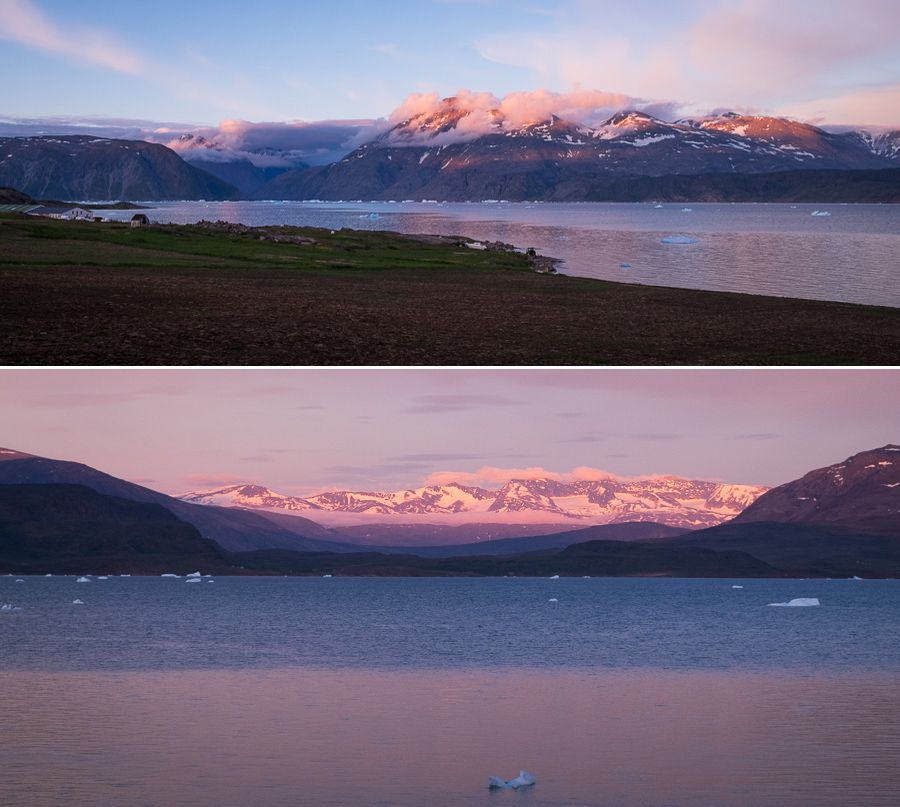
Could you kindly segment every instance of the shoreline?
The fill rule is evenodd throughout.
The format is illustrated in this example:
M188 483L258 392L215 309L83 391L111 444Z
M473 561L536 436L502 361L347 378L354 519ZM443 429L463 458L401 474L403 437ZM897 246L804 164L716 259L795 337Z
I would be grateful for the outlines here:
M389 232L244 225L156 225L131 230L126 223L79 223L8 215L0 217L0 235L6 249L0 260L0 359L4 364L173 365L770 365L900 365L900 308L623 283L539 270L511 244L488 249L468 248L475 239L447 236L412 237Z

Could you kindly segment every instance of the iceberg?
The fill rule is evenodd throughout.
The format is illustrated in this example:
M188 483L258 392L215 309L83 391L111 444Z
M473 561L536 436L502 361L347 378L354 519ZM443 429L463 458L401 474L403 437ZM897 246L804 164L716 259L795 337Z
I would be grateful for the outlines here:
M91 582L90 578L85 576L82 576L77 578L76 582L79 583L87 583Z
M515 778L507 781L498 776L489 776L489 782L488 787L491 789L500 789L507 788L516 790L523 787L529 787L534 785L536 781L534 776L526 771L520 770L519 775Z
M556 598L551 598L547 601L553 603L559 602L560 601Z
M201 573L199 571L195 571L197 572L190 573L186 575L186 578L198 578L202 577Z
M831 213L827 211L822 211L816 210L811 213L811 216L816 217L830 217Z
M107 576L99 576L98 575L97 580L107 580L110 578Z
M856 576L854 576L850 578L849 579L857 581L861 581L862 579L863 578Z
M671 236L667 236L661 239L660 243L664 244L683 245L699 243L699 239L692 238L688 236L678 235L673 235Z
M818 598L796 598L787 602L773 603L768 604L771 607L808 607L819 606L820 602Z
M681 212L686 213L694 212L693 211L693 209L688 207L684 207L686 208L682 208Z
M197 577L192 577L188 576L184 581L186 583L200 583L202 582L201 578Z
M15 581L15 583L23 583L25 582L24 579L18 578Z
M73 606L74 605L83 605L84 603L83 601L79 599L76 599L72 601Z
M160 575L163 578L177 578L181 576L173 573L164 573Z
M560 575L557 574L552 576L549 579L553 580L560 579Z
M745 587L741 585L732 585L731 588L734 589L742 589Z
M16 612L21 611L21 608L13 605L9 603L0 604L0 612Z

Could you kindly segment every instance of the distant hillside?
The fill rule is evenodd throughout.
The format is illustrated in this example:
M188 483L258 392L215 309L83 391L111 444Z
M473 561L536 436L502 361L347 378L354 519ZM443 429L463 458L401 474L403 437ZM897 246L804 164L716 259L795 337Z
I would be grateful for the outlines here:
M162 506L103 495L82 485L0 485L0 571L18 573L121 573L158 574L166 572L185 573L201 569L205 572L234 571L224 553L212 542L204 539L193 526L177 518Z
M196 527L204 537L231 551L278 547L300 550L329 551L342 551L344 546L327 539L333 535L330 531L307 519L296 517L290 530L267 519L263 515L234 508L207 507L190 504L104 473L84 464L30 456L6 449L0 449L0 484L69 484L82 485L103 494L140 502L159 504L178 517Z
M427 558L409 554L353 553L346 554L300 553L281 550L267 550L233 555L235 562L246 568L293 574L328 574L346 576L554 576L661 576L684 577L776 577L785 575L773 567L743 552L671 547L662 545L608 541L592 541L561 549L507 556Z
M0 184L10 186L34 197L76 200L123 200L228 199L237 193L233 186L189 164L167 147L142 141L104 139L87 136L58 136L49 137L0 138Z
M728 523L672 539L672 545L719 550L732 549L744 551L783 569L810 570L821 575L900 576L900 446L890 445L859 453L840 463L812 471L801 478L777 487L762 495L742 513Z

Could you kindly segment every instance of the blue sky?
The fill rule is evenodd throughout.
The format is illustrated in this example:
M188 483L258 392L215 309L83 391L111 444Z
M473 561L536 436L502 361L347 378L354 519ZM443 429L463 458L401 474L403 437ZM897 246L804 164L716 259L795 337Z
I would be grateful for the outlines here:
M439 480L496 486L512 477L571 475L575 469L595 469L623 476L662 474L773 486L866 449L900 441L896 402L900 399L900 370L769 370L517 369L500 370L412 369L183 369L57 369L0 370L0 445L28 453L83 462L118 476L174 493L242 482L259 482L283 493L305 494L332 487L366 490L400 489Z
M609 0L436 0L318 3L263 0L253 3L93 0L76 4L57 0L1 0L0 5L0 69L7 78L0 90L0 114L10 117L107 116L167 122L214 124L228 118L277 121L385 117L411 93L432 91L446 96L463 87L502 96L512 91L594 89L645 99L677 102L687 110L732 107L786 114L833 123L897 124L900 106L900 4L893 0L858 0L852 4L798 0L636 0L626 3Z

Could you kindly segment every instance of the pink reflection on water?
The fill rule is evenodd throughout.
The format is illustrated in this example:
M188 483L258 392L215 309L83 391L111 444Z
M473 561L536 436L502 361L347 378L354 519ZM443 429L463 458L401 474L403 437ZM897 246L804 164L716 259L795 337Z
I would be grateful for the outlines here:
M527 671L332 671L295 669L271 671L203 671L148 673L12 673L0 675L4 696L4 734L0 744L0 804L50 805L280 805L511 805L523 798L530 805L701 805L761 807L768 805L895 805L900 802L900 714L896 677L883 675L812 677L722 673ZM522 766L536 774L539 784L529 793L489 793L487 775L514 776Z

